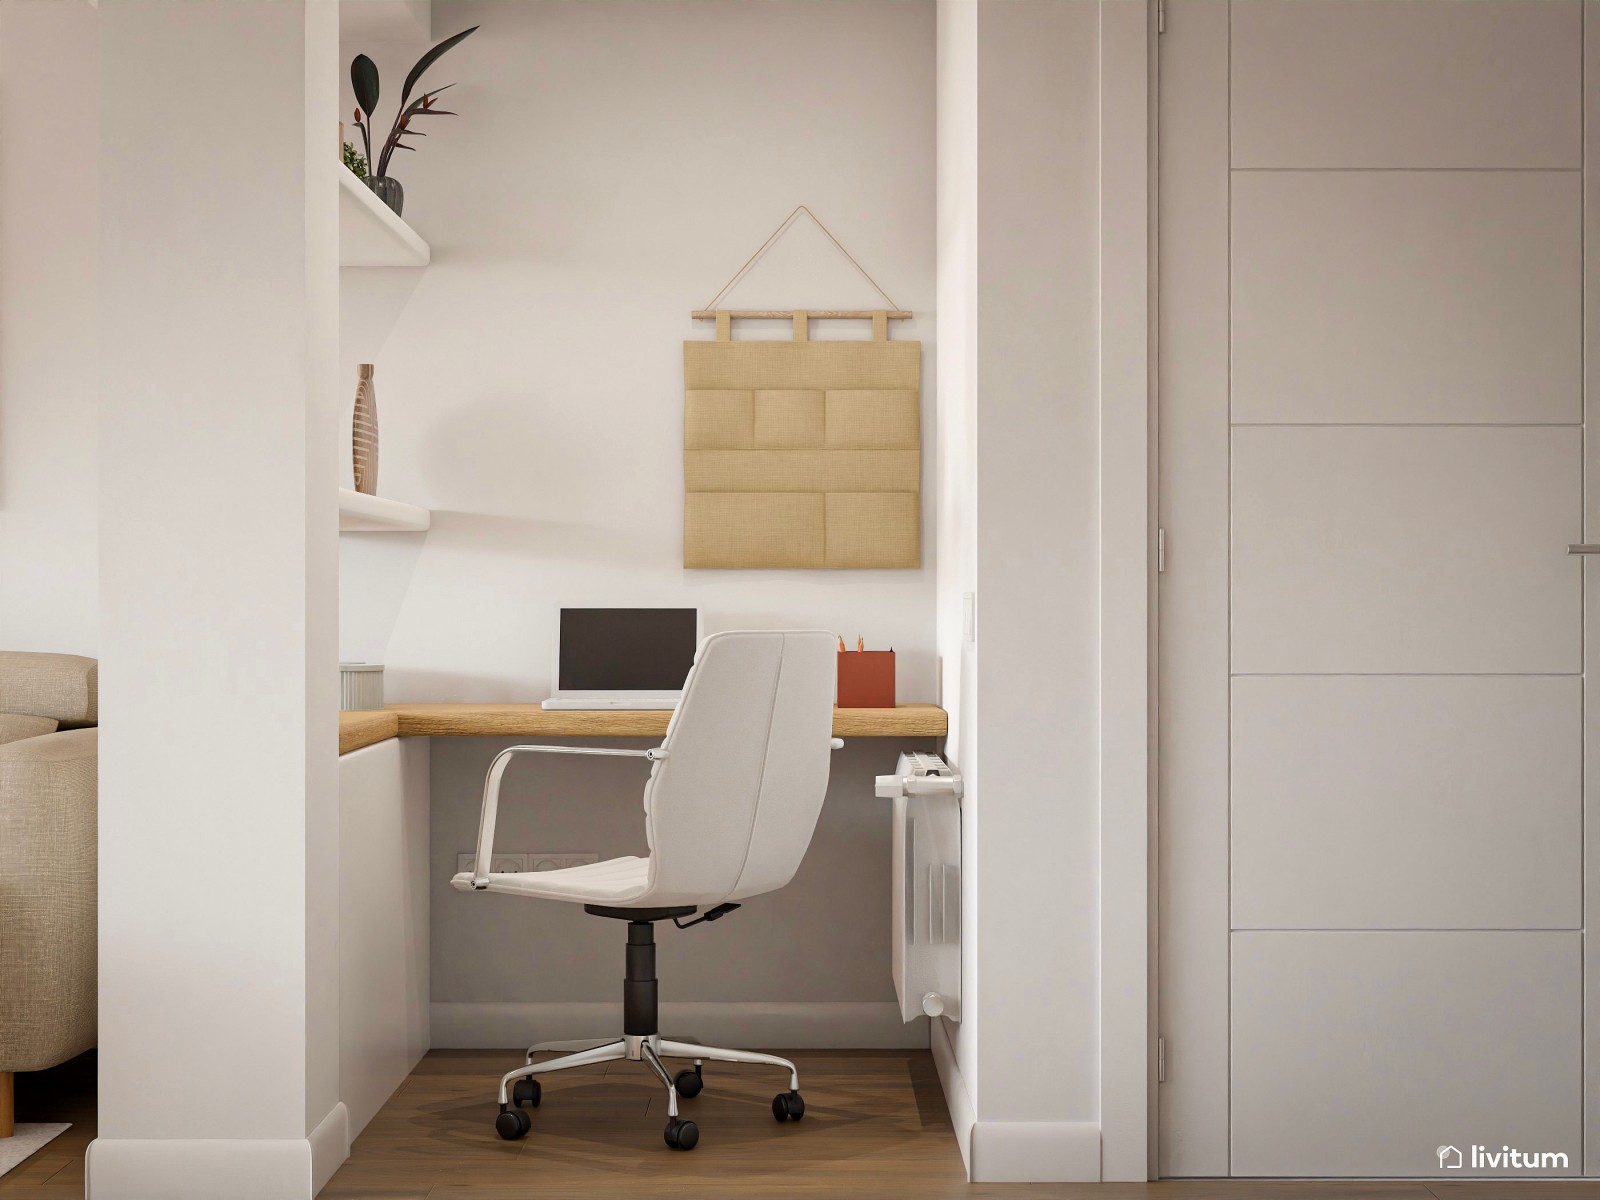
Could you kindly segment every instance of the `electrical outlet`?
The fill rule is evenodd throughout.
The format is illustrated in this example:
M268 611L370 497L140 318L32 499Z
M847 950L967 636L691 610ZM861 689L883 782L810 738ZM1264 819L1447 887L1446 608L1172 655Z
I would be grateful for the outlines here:
M527 855L514 853L494 853L491 859L491 873L520 873L528 870Z
M564 855L565 865L569 867L598 863L598 854L590 852L583 853L571 853Z
M476 852L466 852L458 853L457 874L472 872L475 866Z

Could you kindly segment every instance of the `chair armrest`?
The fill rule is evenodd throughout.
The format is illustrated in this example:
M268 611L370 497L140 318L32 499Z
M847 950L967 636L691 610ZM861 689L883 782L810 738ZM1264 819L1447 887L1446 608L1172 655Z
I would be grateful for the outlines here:
M542 753L643 758L653 763L667 759L669 751L660 747L645 749L520 745L506 748L496 756L487 772L480 816L480 826L474 863L472 883L474 891L487 888L501 781L512 756L521 753Z

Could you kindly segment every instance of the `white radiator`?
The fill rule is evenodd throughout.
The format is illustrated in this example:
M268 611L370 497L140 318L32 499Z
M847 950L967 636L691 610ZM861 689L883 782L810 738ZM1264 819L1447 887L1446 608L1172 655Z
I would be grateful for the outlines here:
M902 752L894 775L876 777L876 795L893 799L893 975L904 1021L924 1015L960 1020L960 817L961 779L940 756L922 751Z

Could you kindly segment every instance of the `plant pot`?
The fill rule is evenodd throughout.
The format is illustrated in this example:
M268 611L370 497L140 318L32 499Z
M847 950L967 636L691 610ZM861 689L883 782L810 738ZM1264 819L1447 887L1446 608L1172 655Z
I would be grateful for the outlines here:
M363 182L398 216L402 215L404 196L403 188L397 179L386 176L366 176Z

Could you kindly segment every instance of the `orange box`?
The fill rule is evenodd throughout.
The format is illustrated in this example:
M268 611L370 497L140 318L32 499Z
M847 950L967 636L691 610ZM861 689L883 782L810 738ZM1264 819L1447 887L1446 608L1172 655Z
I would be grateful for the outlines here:
M838 706L844 708L894 708L896 704L895 652L887 651L838 651Z

